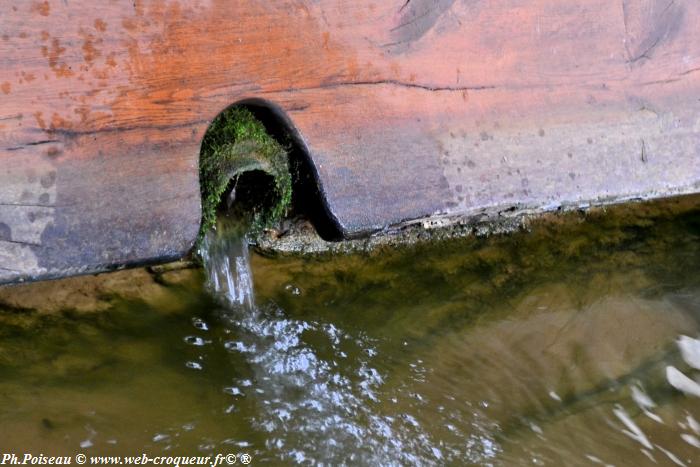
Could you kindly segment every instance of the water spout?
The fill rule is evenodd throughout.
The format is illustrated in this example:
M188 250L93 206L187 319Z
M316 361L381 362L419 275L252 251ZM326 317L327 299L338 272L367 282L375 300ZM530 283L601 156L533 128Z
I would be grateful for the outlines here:
M207 278L207 285L213 294L230 307L238 307L252 312L255 303L252 274L250 264L249 247L244 228L225 218L219 220L217 227L211 230L206 234L200 250Z

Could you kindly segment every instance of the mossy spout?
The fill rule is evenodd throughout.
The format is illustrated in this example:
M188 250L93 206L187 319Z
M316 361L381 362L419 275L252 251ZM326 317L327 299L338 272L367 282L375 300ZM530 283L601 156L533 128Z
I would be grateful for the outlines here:
M232 180L236 180L242 174L247 172L262 171L274 179L274 200L271 204L263 202L267 194L260 193L260 202L252 204L249 234L253 237L266 228L275 225L286 215L292 200L292 184L288 156L288 150L268 134L263 124L245 107L235 106L226 110L213 121L203 140L200 159L200 181L202 201L202 220L197 244L200 248L206 232L215 227L217 212L221 204L222 198L229 187Z

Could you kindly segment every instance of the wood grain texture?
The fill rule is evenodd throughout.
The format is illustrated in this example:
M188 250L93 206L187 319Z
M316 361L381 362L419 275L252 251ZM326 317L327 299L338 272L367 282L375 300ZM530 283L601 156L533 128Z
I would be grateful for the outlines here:
M192 246L200 222L198 155L202 137L212 119L227 106L245 99L261 99L283 112L299 133L319 177L326 204L345 235L352 236L415 219L481 215L509 210L535 210L695 191L700 187L700 3L680 0L532 0L429 0L151 1L0 0L0 282L58 276L181 256Z

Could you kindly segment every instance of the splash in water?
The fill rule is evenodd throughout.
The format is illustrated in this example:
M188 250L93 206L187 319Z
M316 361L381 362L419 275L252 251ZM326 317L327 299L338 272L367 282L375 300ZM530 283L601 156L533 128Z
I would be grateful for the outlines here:
M251 424L266 435L265 450L288 462L298 463L331 461L339 463L415 464L427 454L432 459L442 459L441 451L413 416L398 417L372 412L384 382L383 377L373 364L377 353L374 342L366 336L345 332L331 323L291 318L281 309L270 303L261 307L255 304L248 241L241 223L221 218L217 227L206 236L201 253L206 271L208 288L222 305L220 317L235 337L223 343L234 361L244 361L251 372L244 378L236 378L222 390L240 404L243 399L253 399L260 409ZM324 342L324 352L315 347L318 341ZM358 446L353 452L348 453L347 446ZM229 409L237 411L235 402Z

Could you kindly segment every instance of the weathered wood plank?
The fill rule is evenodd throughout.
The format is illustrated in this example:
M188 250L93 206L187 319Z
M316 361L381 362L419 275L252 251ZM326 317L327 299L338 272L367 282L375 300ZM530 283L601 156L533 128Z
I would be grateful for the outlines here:
M327 205L347 236L426 216L463 216L512 208L542 210L565 204L580 204L698 191L700 180L700 3L676 0L477 1L421 0L375 2L371 0L281 1L42 1L2 0L0 32L0 282L97 270L113 265L176 257L188 251L197 233L200 215L197 165L200 141L208 124L224 107L244 99L264 99L285 113L301 135L319 175Z

